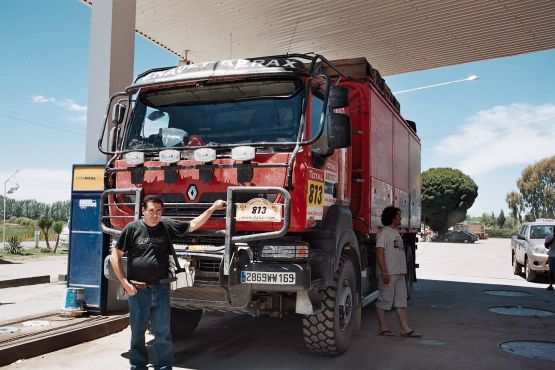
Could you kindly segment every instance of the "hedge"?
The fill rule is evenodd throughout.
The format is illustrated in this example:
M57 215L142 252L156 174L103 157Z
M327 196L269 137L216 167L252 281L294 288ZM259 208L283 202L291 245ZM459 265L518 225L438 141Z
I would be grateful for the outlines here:
M516 229L510 229L492 228L488 228L487 227L486 232L487 233L489 238L510 238L518 234L518 230Z

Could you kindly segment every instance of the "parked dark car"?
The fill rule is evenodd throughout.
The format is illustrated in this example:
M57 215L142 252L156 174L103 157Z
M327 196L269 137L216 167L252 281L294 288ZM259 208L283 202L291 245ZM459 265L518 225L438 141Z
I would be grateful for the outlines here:
M438 241L449 242L469 243L473 243L478 240L479 240L479 237L475 234L469 232L463 231L449 231L441 237L440 237Z

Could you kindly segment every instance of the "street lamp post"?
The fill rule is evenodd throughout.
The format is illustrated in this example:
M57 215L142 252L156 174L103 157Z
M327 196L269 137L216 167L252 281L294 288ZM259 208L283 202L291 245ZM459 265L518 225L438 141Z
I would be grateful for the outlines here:
M468 77L463 79L462 79L451 81L440 83L425 86L398 91L392 93L396 95L409 92L426 89L451 84L469 81L474 81L479 79L480 78L476 75L472 75Z
M6 224L5 226L6 218L6 200L7 190L6 192L7 183L20 171L18 170L17 170L7 178L4 182L3 204L3 227L2 244L5 249L5 240ZM15 187L10 189L8 193L12 193L13 191L17 190L17 187Z

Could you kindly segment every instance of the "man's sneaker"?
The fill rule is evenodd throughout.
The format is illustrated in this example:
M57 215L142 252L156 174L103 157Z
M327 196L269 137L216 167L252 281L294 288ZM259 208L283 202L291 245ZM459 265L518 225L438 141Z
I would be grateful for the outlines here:
M552 285L550 285L547 287L547 291L548 290L550 291L554 289Z

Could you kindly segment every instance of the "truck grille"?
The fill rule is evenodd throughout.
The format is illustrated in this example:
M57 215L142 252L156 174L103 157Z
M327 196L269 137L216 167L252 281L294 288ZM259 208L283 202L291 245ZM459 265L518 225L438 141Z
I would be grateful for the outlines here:
M189 220L199 216L204 212L210 207L212 203L164 203L164 216L170 217L178 219L182 219ZM225 210L220 210L213 213L212 218L225 218L226 213Z
M186 237L177 239L173 239L174 244L195 245L201 245L220 246L224 247L225 239L221 237L206 236L198 235L200 236L192 235L187 235Z
M221 261L220 260L210 259L199 259L198 262L198 270L200 274L207 273L219 273L219 269Z

